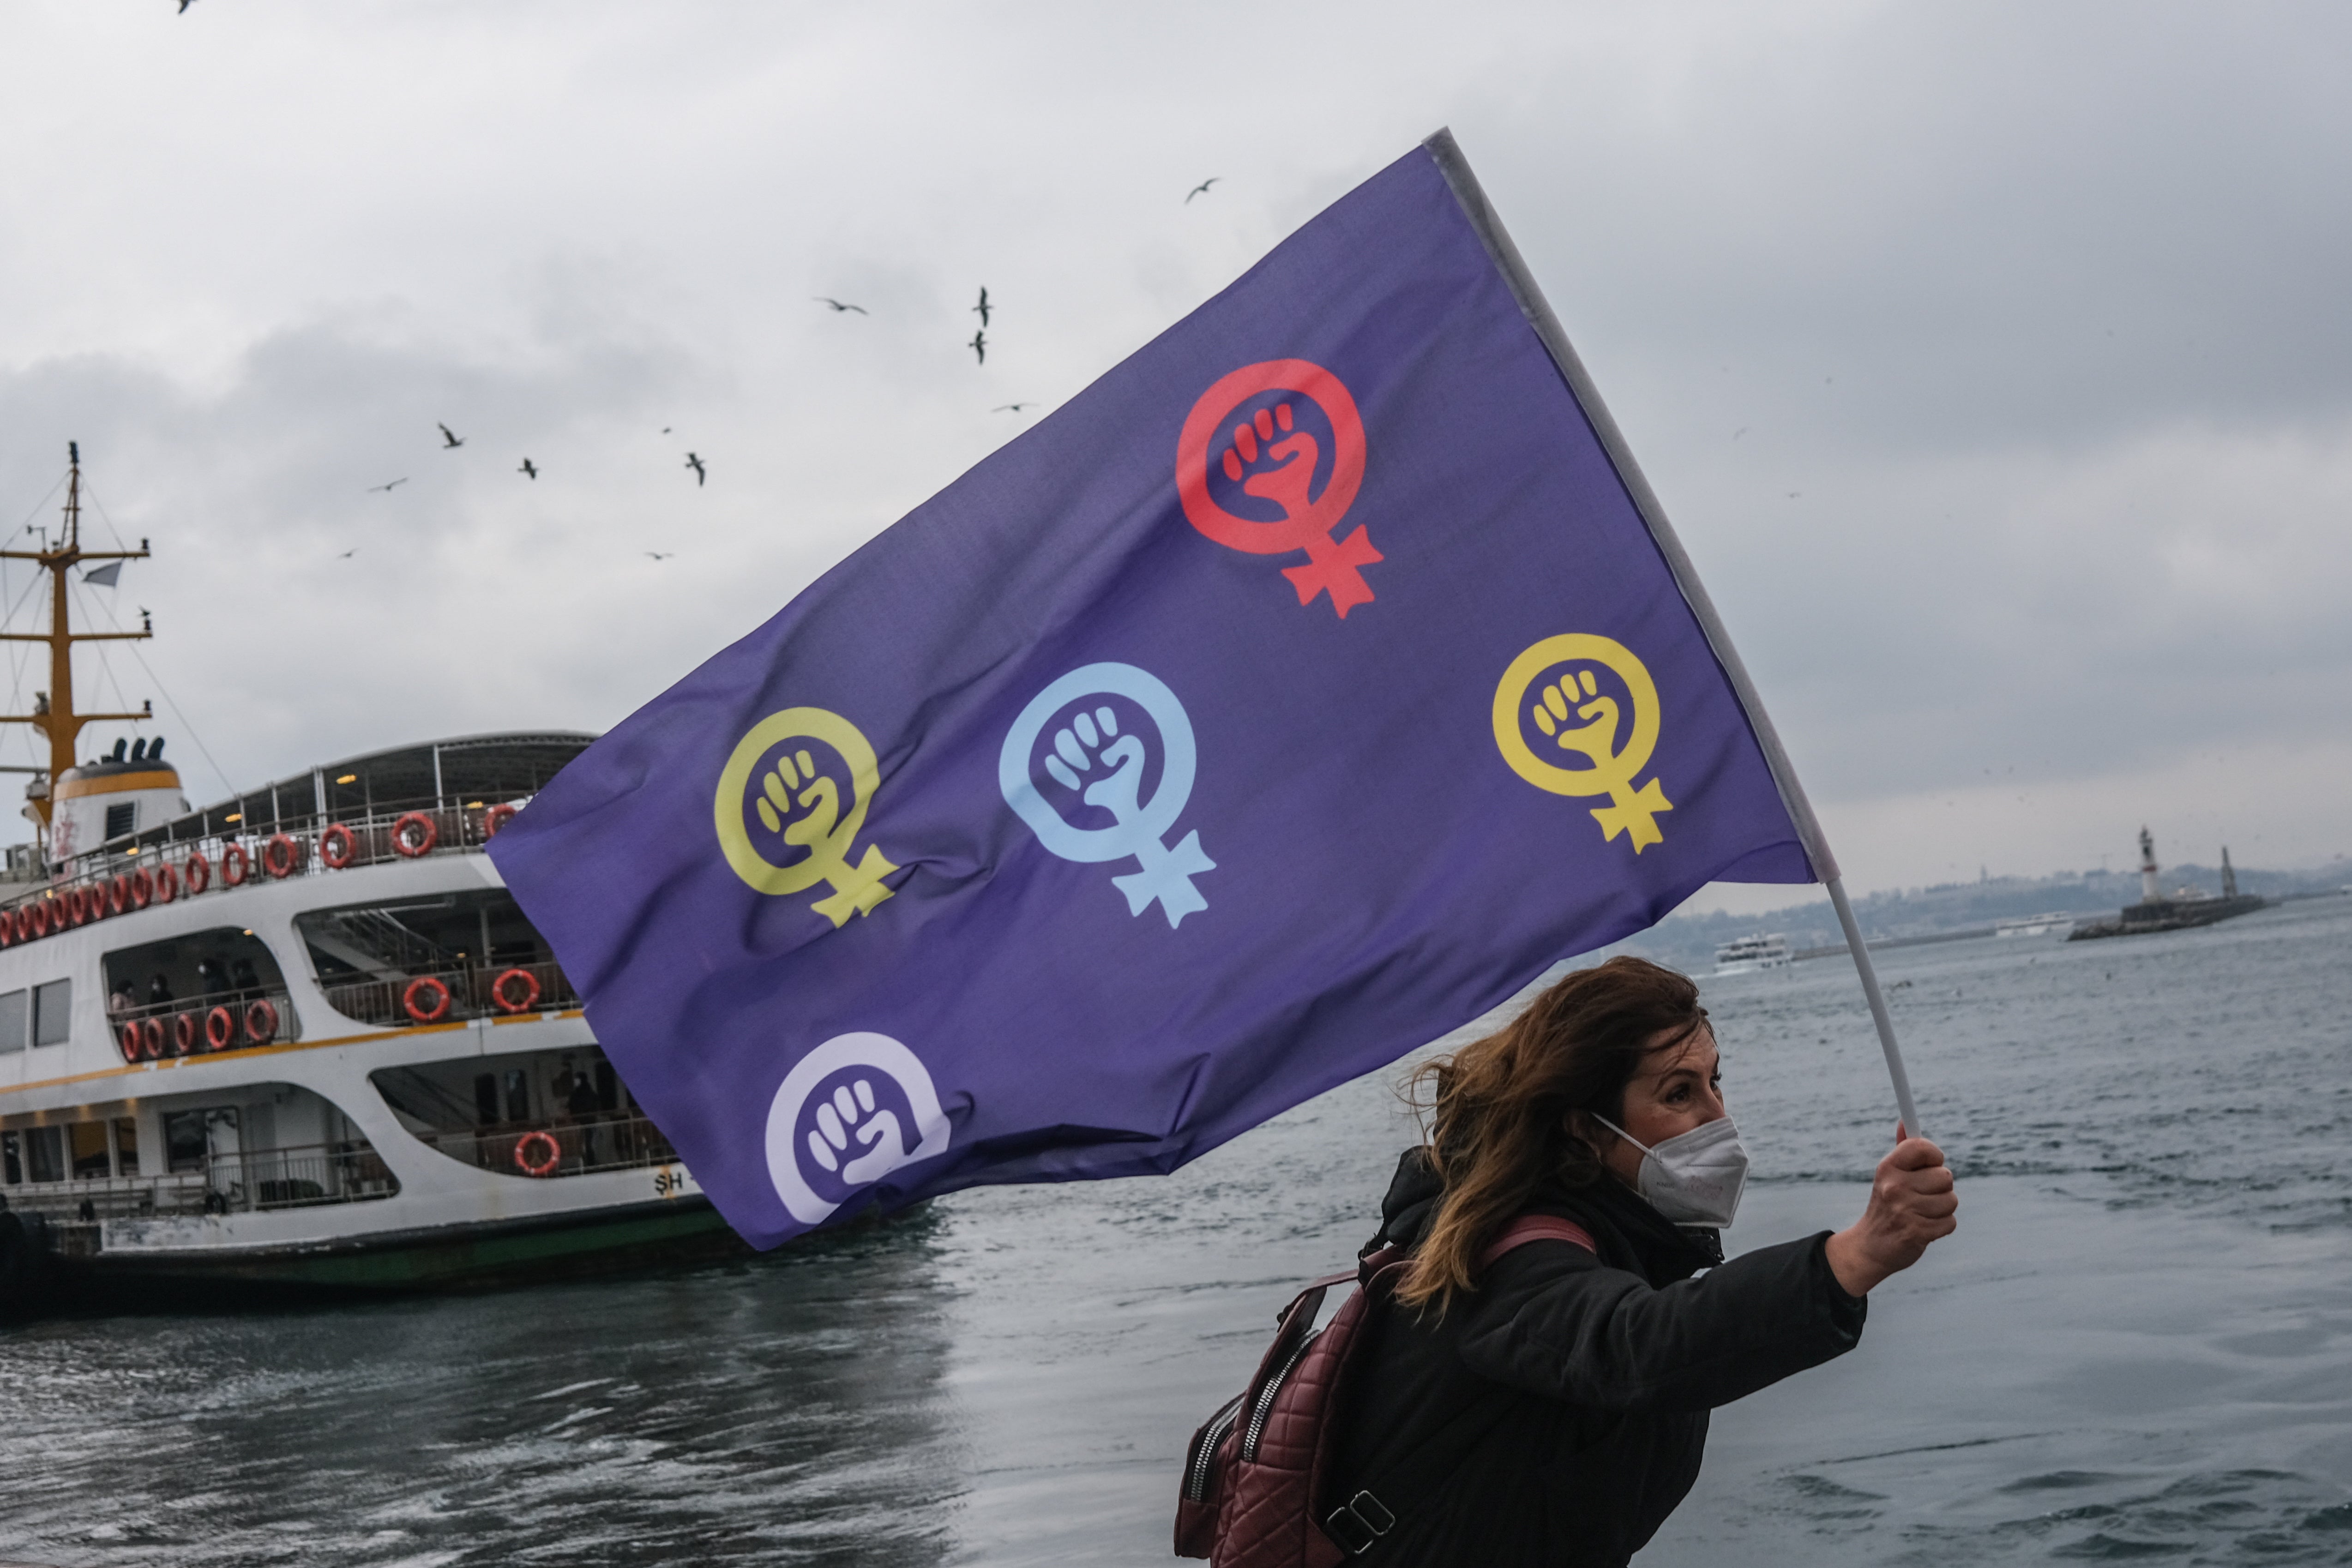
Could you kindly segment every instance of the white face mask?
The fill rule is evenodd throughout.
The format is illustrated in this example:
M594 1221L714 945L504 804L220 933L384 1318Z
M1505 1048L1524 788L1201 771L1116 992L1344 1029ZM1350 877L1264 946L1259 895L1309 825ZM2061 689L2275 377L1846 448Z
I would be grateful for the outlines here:
M1721 1228L1732 1224L1748 1174L1748 1157L1732 1120L1727 1115L1652 1146L1644 1146L1613 1124L1597 1114L1593 1117L1644 1154L1638 1174L1637 1191L1664 1218L1675 1224Z

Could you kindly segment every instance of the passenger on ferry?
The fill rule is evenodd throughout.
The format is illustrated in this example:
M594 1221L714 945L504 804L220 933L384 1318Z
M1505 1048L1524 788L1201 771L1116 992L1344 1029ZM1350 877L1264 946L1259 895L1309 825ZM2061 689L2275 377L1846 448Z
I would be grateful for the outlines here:
M240 995L247 998L261 996L262 988L251 958L240 956L234 961L232 972L232 985Z
M217 956L209 955L200 960L196 967L199 993L208 997L228 990L231 984L226 967Z
M566 1110L581 1128L581 1156L583 1165L593 1165L595 1161L596 1124L601 1114L601 1100L592 1077L584 1072L573 1071L572 1083L565 1102Z
M149 987L146 999L149 1006L155 1006L168 1004L175 1000L175 997L163 974L158 972L153 977Z
M108 1009L110 1015L120 1015L131 1011L137 1004L130 984L126 981L113 988L109 997Z

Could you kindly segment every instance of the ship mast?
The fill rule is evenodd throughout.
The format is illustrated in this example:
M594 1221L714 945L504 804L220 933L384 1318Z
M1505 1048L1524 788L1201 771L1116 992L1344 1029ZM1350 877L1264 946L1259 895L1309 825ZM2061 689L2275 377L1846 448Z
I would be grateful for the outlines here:
M86 641L143 640L152 636L152 623L145 621L137 632L76 632L70 625L68 571L85 561L146 559L150 554L144 538L137 550L84 550L79 544L80 476L78 442L69 442L69 471L63 525L58 537L39 551L0 549L0 559L33 561L51 575L51 622L47 632L0 632L0 640L48 643L50 651L50 679L47 692L36 694L34 711L26 715L0 715L0 723L29 723L47 736L50 759L46 778L52 791L58 778L75 764L77 741L82 727L95 721L142 721L152 717L152 701L139 713L79 712L75 706L71 652L74 643ZM50 821L52 807L49 798L35 798L44 825Z

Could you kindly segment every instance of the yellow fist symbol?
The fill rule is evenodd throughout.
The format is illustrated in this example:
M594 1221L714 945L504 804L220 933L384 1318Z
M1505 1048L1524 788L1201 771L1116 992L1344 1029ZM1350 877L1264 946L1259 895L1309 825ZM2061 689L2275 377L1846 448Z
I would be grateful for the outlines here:
M869 913L893 893L880 880L899 868L871 845L853 866L850 857L878 780L878 758L860 731L840 716L811 706L772 714L740 741L720 776L715 801L715 822L719 843L730 864L747 883L762 894L788 895L826 882L834 891L811 907L839 927L854 914ZM787 744L796 740L814 741L839 760L835 769L822 768L812 748ZM751 826L755 820L765 833L756 840ZM761 767L781 745L783 751Z
M1664 840L1654 818L1672 808L1655 778L1635 789L1634 779L1651 759L1658 736L1662 710L1646 666L1623 645L1598 634L1570 633L1544 639L1514 659L1495 691L1493 729L1502 758L1517 775L1548 792L1570 797L1609 796L1611 804L1591 810L1608 841L1625 832L1635 852ZM1601 691L1593 665L1613 673L1628 697L1631 722L1614 697ZM1586 766L1570 768L1552 758L1563 754L1583 758ZM1539 749L1527 736L1529 725L1544 738ZM1576 666L1551 675L1562 664Z

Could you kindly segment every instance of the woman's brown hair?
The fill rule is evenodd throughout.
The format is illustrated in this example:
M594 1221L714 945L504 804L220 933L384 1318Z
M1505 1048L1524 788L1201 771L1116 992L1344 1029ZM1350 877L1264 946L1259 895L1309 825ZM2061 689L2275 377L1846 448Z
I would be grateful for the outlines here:
M1444 1312L1454 1291L1472 1291L1480 1251L1523 1207L1535 1186L1555 1174L1572 1186L1587 1186L1606 1175L1598 1153L1567 1126L1570 1111L1594 1112L1622 1123L1624 1092L1650 1050L1677 1046L1706 1024L1696 985L1685 976L1637 957L1617 956L1591 969L1571 973L1539 995L1505 1029L1413 1071L1407 1094L1424 1117L1429 1160L1444 1186L1437 1211L1396 1294L1406 1304Z

